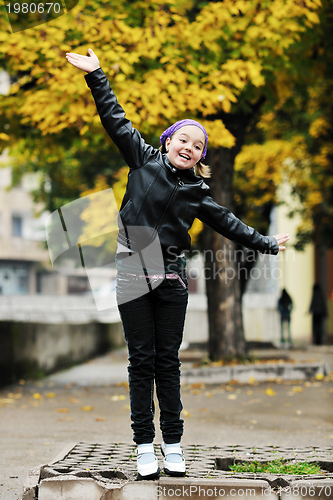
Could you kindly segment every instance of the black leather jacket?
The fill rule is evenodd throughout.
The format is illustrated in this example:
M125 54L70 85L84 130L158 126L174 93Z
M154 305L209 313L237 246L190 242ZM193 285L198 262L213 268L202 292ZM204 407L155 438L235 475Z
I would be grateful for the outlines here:
M125 116L124 111L117 100L102 69L98 68L84 77L92 92L103 126L119 149L122 156L130 168L127 187L120 210L120 216L124 226L147 226L154 229L158 232L163 254L175 256L189 250L191 241L188 232L196 217L222 235L246 247L265 253L277 254L279 250L276 238L262 235L242 222L227 209L217 204L210 195L210 190L201 177L195 175L194 169L184 170L178 169L171 164L167 156L146 143L139 133ZM118 241L126 246L127 242L124 231L119 231Z

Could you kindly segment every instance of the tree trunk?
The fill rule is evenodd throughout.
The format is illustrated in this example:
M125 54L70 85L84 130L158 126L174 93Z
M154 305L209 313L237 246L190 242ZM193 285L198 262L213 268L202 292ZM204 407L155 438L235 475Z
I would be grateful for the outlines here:
M208 305L209 343L209 358L214 361L231 357L240 357L246 355L246 345L243 327L241 299L240 270L242 266L237 260L236 244L227 239L205 226L201 239L204 252L206 289ZM235 146L231 149L223 148L213 149L209 151L207 162L212 168L212 178L208 183L211 189L211 194L218 204L224 206L233 212L234 207L233 179L235 158L244 143L246 133L251 125L253 125L266 98L262 95L256 103L248 103L248 112L239 111L234 114L221 113L206 117L211 120L222 119L227 129L232 133L236 140Z
M203 240L205 267L205 277L208 306L209 338L209 358L214 361L229 357L244 356L246 352L246 346L243 329L239 272L239 266L236 256L236 244L205 226L203 233ZM233 188L232 190L235 150L220 148L211 152L209 160L213 171L213 181L211 185L211 193L214 199L221 205L233 211L234 207Z

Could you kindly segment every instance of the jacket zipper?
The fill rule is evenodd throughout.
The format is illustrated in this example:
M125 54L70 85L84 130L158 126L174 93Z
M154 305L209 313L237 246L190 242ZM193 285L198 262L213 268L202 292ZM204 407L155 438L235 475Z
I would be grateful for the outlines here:
M165 208L155 228L155 232L157 232L166 213L177 191L179 186L184 186L184 182L179 178L181 177L177 177L177 183L174 188L172 192Z
M170 204L174 197L179 186L184 186L184 182L179 178L181 177L177 177L177 183L174 187L166 206L157 224L154 229L153 233L149 242L148 247L154 239L157 233L165 214L169 208Z

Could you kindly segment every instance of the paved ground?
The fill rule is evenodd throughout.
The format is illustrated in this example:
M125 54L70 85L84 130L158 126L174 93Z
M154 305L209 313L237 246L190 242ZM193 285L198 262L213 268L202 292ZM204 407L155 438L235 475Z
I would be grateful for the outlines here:
M0 393L0 496L1 500L16 500L21 497L22 487L30 468L52 460L68 443L81 441L98 442L131 442L128 393L126 383L126 353L118 352L97 359L73 369L37 382L26 382L3 389ZM211 386L193 384L182 388L185 426L184 444L204 444L208 446L235 444L262 446L269 444L277 446L322 446L333 445L333 376L320 380L302 382L266 383L250 385L234 385L230 384ZM333 371L333 350L331 346L289 352L289 356L298 361L305 360L309 361L322 360L326 362L329 370ZM157 430L156 442L161 442L161 435ZM268 356L270 352L259 353ZM186 352L182 355L186 362Z

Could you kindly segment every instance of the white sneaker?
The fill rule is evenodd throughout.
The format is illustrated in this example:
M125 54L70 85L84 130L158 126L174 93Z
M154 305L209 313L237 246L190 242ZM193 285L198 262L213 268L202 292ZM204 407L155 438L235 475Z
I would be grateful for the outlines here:
M161 451L164 457L164 472L172 476L184 476L186 471L184 455L179 443L173 444L167 444L163 441L161 445Z
M158 461L155 455L154 446L152 442L147 444L142 444L138 445L136 452L137 458L137 470L140 477L146 479L153 479L158 476L160 470L158 466Z

